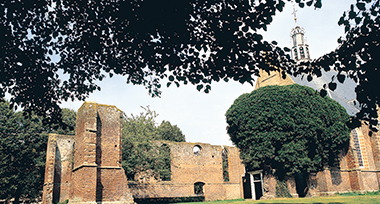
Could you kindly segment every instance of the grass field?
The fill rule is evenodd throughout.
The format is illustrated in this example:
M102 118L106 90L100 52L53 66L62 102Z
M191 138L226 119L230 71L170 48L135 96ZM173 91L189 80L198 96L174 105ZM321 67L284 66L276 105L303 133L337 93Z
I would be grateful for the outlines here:
M260 200L256 201L252 200L242 200L244 199L238 200L224 201L202 202L197 202L195 203L210 204L248 204L271 203L294 203L317 204L355 204L374 203L378 203L380 204L380 195L348 195L350 196L344 195L337 195L335 196L325 196L309 198L282 198L267 200L260 201Z

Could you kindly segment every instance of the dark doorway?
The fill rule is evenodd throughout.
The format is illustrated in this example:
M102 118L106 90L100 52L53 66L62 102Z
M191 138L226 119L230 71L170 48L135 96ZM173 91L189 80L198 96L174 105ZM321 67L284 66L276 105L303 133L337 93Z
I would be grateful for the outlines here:
M243 187L244 199L253 199L257 200L261 198L263 196L262 179L262 173L260 172L253 172L251 173L247 173L242 177L243 181Z
M263 195L262 189L262 185L261 181L255 181L254 184L255 188L256 200L259 200Z
M300 198L301 197L305 197L307 195L308 191L307 183L308 175L308 174L304 172L300 172L295 174L296 190Z
M244 195L244 199L252 199L252 192L251 187L250 174L247 174L247 173L242 177L243 183Z

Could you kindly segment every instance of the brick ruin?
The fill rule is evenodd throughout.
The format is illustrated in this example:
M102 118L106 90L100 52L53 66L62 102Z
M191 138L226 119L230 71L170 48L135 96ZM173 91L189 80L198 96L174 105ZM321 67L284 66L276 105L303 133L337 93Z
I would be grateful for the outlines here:
M68 199L70 203L96 203L101 202L117 204L117 203L124 204L134 203L132 196L128 188L127 180L121 164L121 111L114 106L103 105L90 102L85 102L78 111L77 115L76 132L75 136L68 136L52 134L49 135L48 145L46 157L45 177L42 202L45 204L50 203L62 202Z
M243 197L242 175L244 174L244 167L239 157L239 150L234 147L224 147L200 143L166 142L170 148L171 162L171 181L159 181L154 178L154 173L142 175L143 181L127 181L124 171L121 165L121 111L114 106L104 105L86 101L78 111L77 116L76 132L75 136L51 134L49 136L47 152L45 178L43 192L43 204L49 204L69 200L69 203L134 203L133 198L163 198L204 196L205 200L214 200L237 199ZM223 176L222 151L227 154L229 180L225 182Z
M134 203L133 199L187 197L204 196L205 200L220 200L244 198L249 199L265 199L275 197L276 179L272 173L260 170L252 172L245 172L244 166L239 157L239 150L235 147L225 147L200 143L172 142L164 142L170 147L171 163L171 181L159 181L153 172L147 172L142 175L138 174L135 181L127 181L121 162L121 111L114 106L103 105L86 101L78 111L77 115L76 136L49 134L47 153L45 177L43 192L43 204L48 204L60 202L67 200L71 203ZM338 192L361 191L372 191L379 190L380 178L380 133L375 133L370 137L368 126L364 125L352 131L350 143L348 149L343 151L338 164L334 167L328 167L323 171L311 174L306 182L305 187L308 196L328 195ZM299 185L294 177L287 177L287 183L289 191L294 197L298 197L297 185ZM227 154L227 169L223 169L223 152ZM223 178L224 170L228 172L229 177L227 181Z
M201 143L171 142L166 143L170 147L171 157L171 177L170 181L166 181L136 182L129 182L129 187L132 193L135 198L164 198L198 196L204 196L206 200L221 200L242 198L243 185L241 176L244 174L244 167L239 157L239 150L234 147L225 147ZM223 177L222 156L222 151L226 151L228 155L228 167L227 171L230 178L226 182ZM201 186L198 193L196 189L197 184Z

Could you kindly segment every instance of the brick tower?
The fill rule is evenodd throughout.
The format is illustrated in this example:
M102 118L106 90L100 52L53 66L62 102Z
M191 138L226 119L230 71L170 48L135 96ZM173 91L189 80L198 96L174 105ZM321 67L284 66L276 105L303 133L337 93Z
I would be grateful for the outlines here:
M92 102L85 102L78 111L77 118L75 141L74 163L72 171L71 189L70 196L70 203L134 203L128 188L127 180L121 165L122 156L121 149L121 111L114 106L103 105Z

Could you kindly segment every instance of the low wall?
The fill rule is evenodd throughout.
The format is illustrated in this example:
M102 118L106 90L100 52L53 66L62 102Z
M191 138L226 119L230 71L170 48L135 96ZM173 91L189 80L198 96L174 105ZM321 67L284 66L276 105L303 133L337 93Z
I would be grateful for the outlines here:
M128 185L133 197L136 198L164 198L187 197L192 197L201 196L194 193L194 183L175 183L168 181L163 181L152 184L143 184L131 181L128 184ZM236 199L241 198L240 183L205 183L204 188L203 186L205 200L211 201L213 200L217 200Z

